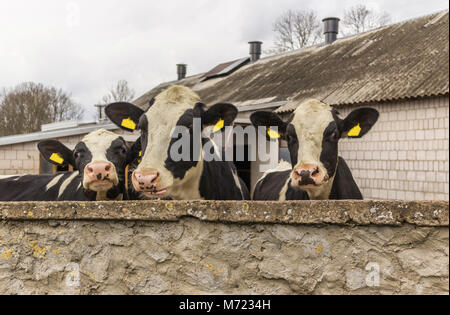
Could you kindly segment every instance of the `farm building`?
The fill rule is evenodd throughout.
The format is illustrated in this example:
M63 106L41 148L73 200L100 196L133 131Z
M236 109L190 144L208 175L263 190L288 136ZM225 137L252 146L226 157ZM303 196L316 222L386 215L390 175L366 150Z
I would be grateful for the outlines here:
M210 105L220 102L232 103L240 109L237 124L248 126L250 114L258 110L275 111L285 118L300 104L309 98L316 98L336 108L344 118L353 108L364 106L375 107L380 113L380 119L371 132L362 139L343 140L340 144L340 155L345 158L363 194L366 199L448 200L449 170L449 37L448 10L381 28L364 33L334 40L337 30L327 28L326 41L322 44L291 52L260 59L261 42L250 42L250 57L220 64L208 72L186 77L186 65L178 65L179 80L161 84L140 97L134 103L145 110L149 102L160 92L171 85L178 84L190 87L200 95L204 103ZM72 147L84 134L98 128L117 130L113 124L103 123L59 128L54 125L38 133L0 138L0 175L5 174L52 172L40 159L36 147L37 141L50 138L56 138ZM241 175L252 188L261 175L258 162L247 161L237 164ZM286 143L280 143L281 156L286 154ZM129 134L125 140L133 141L137 136ZM245 141L235 145L248 147L249 143ZM334 19L326 19L325 23L338 22Z
M238 106L240 113L237 120L238 124L249 124L249 115L256 110L272 110L287 117L299 104L310 98L315 98L335 107L344 116L356 107L369 106L376 108L380 113L380 119L373 129L363 139L340 141L340 154L346 159L365 198L376 199L405 199L410 200L433 199L448 200L449 166L448 128L449 118L449 34L448 10L438 13L385 27L361 34L339 39L330 44L323 44L254 61L249 59L222 64L204 74L200 74L177 81L162 84L136 100L136 105L146 108L148 102L162 90L173 84L182 84L190 87L200 95L203 102L209 105L220 102L228 102ZM258 167L251 165L251 187L259 177ZM258 43L251 42L251 52L259 51L255 47Z

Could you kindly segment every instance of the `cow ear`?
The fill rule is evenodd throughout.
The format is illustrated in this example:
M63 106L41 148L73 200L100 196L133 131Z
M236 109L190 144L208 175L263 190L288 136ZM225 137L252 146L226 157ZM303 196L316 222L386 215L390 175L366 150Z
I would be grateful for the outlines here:
M207 109L203 108L201 115L202 123L203 126L214 126L213 132L217 132L221 130L226 126L231 126L236 117L238 113L237 109L234 105L225 103L219 103L214 105Z
M377 121L379 116L379 112L372 108L360 108L353 111L339 124L342 137L356 138L360 138L364 136L372 127Z
M149 101L147 110L154 105L155 101L155 97L154 97Z
M68 148L60 142L55 140L46 140L38 142L38 149L46 161L52 164L59 166L63 166L70 165L76 169L75 160L73 155L73 151Z
M140 117L144 114L144 111L138 107L130 103L122 102L112 103L106 107L105 112L108 118L115 124L122 129L133 132L132 131L136 130L139 122Z
M254 113L250 116L250 120L255 127L266 127L265 133L268 140L284 139L286 130L288 124L281 119L277 114L271 112L259 111Z
M140 138L136 140L136 141L129 149L127 153L127 157L126 164L128 165L132 163L137 160L139 164L142 156L142 151Z

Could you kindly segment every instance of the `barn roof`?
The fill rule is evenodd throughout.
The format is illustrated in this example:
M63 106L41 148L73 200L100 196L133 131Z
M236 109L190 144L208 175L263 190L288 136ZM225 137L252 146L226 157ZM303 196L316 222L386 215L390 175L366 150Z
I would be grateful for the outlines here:
M8 145L38 141L50 139L54 139L66 137L85 135L96 130L103 129L111 131L115 131L119 129L115 124L108 122L104 122L102 123L86 123L88 124L81 123L73 127L54 130L42 131L33 133L25 134L15 135L0 137L0 147ZM135 134L125 134L121 136L127 141L134 142L139 137Z
M238 69L244 65L250 62L250 57L245 57L247 58L243 58L236 60L232 61L223 63L219 65L218 65L206 73L203 77L203 81L206 80L230 74Z
M291 111L306 99L315 98L334 106L420 97L444 95L449 93L449 11L444 11L380 28L364 33L339 39L331 45L318 45L295 51L265 58L242 67L228 76L209 80L202 82L203 73L180 81L168 82L160 85L136 100L135 104L144 108L150 99L172 84L181 84L193 88L207 105L219 102L230 102L239 107L258 104L282 104L278 112Z

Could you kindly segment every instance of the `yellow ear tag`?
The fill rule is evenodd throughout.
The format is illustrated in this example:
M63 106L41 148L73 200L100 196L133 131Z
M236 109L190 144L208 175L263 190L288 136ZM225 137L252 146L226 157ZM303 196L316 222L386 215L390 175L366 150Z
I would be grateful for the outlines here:
M281 138L281 135L277 132L276 131L271 129L272 128L269 128L267 134L268 132L268 136L272 139L277 139Z
M121 125L121 126L131 130L135 130L136 128L136 123L132 120L130 119L132 118L126 118L128 119L123 119Z
M139 157L142 157L142 151L139 151Z
M222 119L220 119L216 124L214 127L213 132L216 132L220 130L224 127L224 120Z
M142 151L139 151L139 157L142 157ZM141 163L141 158L138 158L138 163Z
M54 153L50 156L50 160L56 163L61 165L62 163L63 165L64 160L58 153Z
M348 136L351 137L358 137L360 134L362 129L361 128L359 123L358 125L353 128L348 132Z

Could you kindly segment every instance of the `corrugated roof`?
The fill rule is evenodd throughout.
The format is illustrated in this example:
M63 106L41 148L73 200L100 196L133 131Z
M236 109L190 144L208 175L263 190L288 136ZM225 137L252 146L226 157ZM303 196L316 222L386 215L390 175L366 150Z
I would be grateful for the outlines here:
M447 10L441 12L381 28L364 33L340 39L330 45L319 45L259 60L258 62L246 65L228 76L201 82L201 76L191 77L188 81L170 82L159 86L140 98L139 105L144 97L145 103L165 88L175 83L187 85L199 93L203 101L208 104L224 101L239 104L259 103L266 98L272 102L289 101L278 109L279 112L294 110L305 99L316 98L328 104L336 106L342 105L449 94L449 15Z
M103 129L111 131L114 131L119 129L115 124L108 122L101 123L83 124L76 127L67 128L63 129L55 130L44 131L26 134L15 135L0 137L0 146L11 145L20 143L24 143L52 139L75 136L84 135L99 129ZM126 141L135 142L138 137L138 133L132 134L125 134L121 135Z
M2 137L0 139L0 146L8 145L12 144L21 143L51 139L78 135L87 134L93 131L97 130L101 128L108 130L112 130L119 129L114 124L108 123L102 124L89 124L58 130L44 131L26 134L15 135Z

